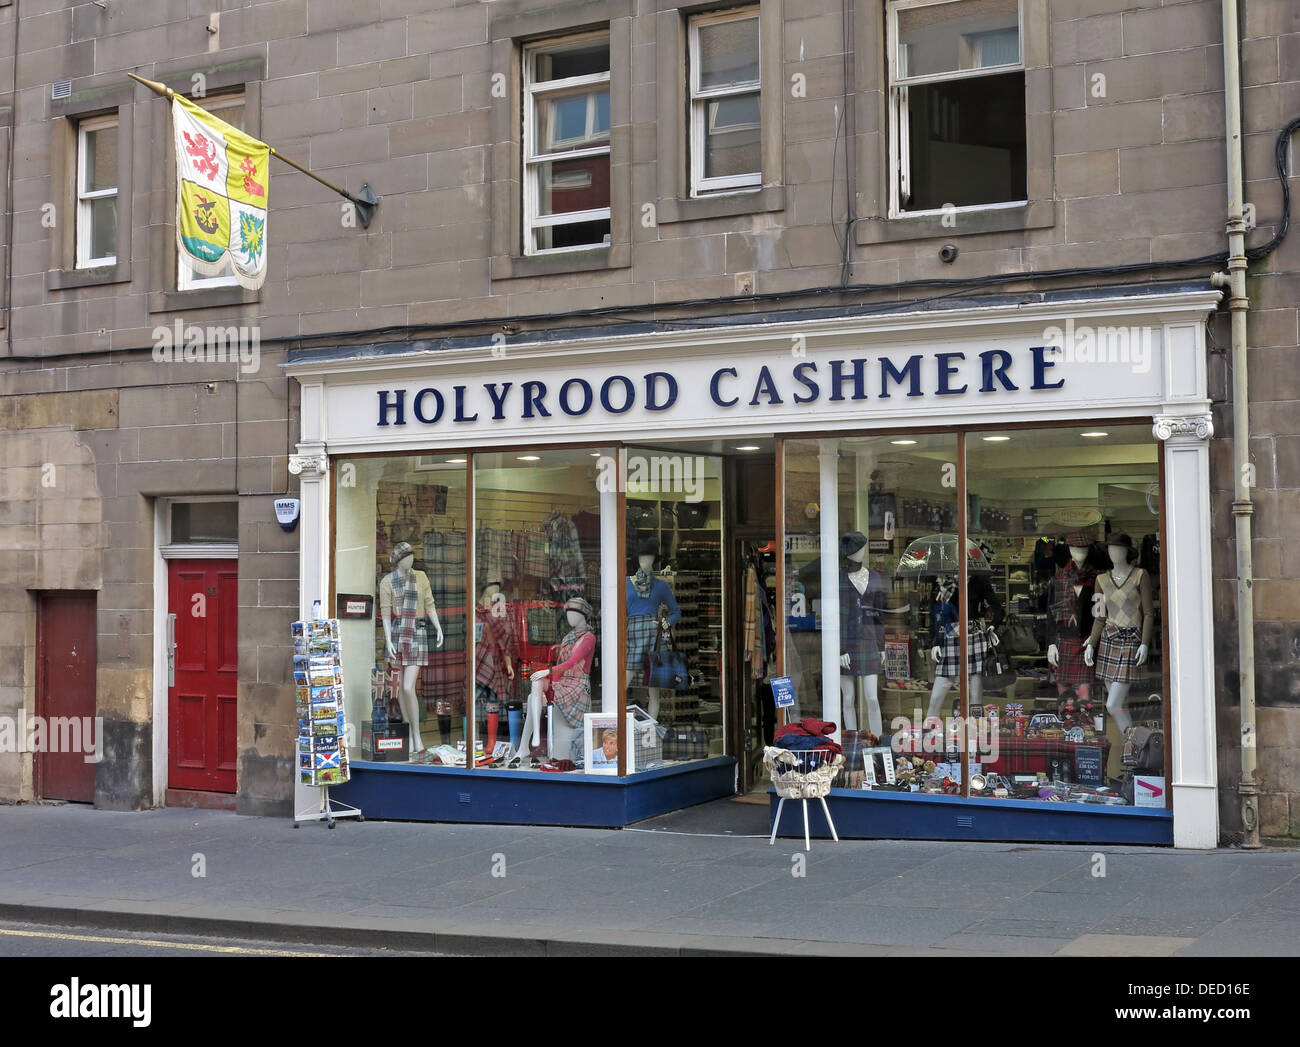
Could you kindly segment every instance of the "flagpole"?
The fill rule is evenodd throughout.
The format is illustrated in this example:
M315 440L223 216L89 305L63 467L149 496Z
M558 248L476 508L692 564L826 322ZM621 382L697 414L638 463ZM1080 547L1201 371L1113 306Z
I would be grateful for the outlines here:
M379 198L373 192L368 183L363 183L359 196L351 193L280 153L272 146L268 145L269 153L278 159L342 196L356 207L358 219L363 227L368 227L379 203ZM132 73L126 73L129 77L150 89L156 94L169 100L174 96L175 92L162 83L144 78Z

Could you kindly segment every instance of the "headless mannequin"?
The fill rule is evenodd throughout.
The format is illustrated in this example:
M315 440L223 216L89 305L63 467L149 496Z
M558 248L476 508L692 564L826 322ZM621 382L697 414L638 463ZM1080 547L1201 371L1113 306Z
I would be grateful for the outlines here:
M525 758L531 749L541 745L541 731L542 709L545 704L544 683L551 671L548 667L532 673L530 677L531 687L528 700L526 717L519 748L512 754L512 758ZM553 709L550 713L553 748L548 748L548 757L553 757L556 750L560 753L562 758L569 758L575 738L581 734L581 726L570 726L559 712ZM571 609L566 611L567 622L572 630L587 625L587 618L579 611Z
M402 674L398 700L404 718L411 725L410 745L412 756L424 750L419 727L420 719L416 686L421 665L402 665ZM390 582L395 593L405 585L414 560L413 554L401 558L390 576ZM389 662L398 663L398 655L393 642L391 621L389 616L383 615L382 622L385 638L385 650ZM443 632L435 609L429 614L428 619L434 627L437 648L443 645Z
M480 607L487 609L489 617L497 613L497 602L501 591L499 583L489 583L482 592L479 603ZM495 747L499 723L499 711L487 711L487 738L485 742L485 751L490 755ZM501 652L504 663L504 672L512 685L515 679L515 669L510 652L506 650ZM506 700L507 696L498 694L498 702ZM505 606L502 602L500 610L505 611ZM476 642L482 642L481 636Z
M949 692L956 685L956 677L942 676L936 675L932 689L927 712L927 720L938 715ZM946 577L939 580L936 596L938 602L947 602L956 593L956 580L950 577ZM982 702L982 675L973 672L969 677L969 700L972 705ZM931 660L937 664L942 660L942 646L937 645L931 648Z
M646 688L648 695L648 711L651 717L657 721L659 716L661 689L655 688ZM638 555L638 567L654 576L656 556L649 554ZM632 687L638 670L628 669L626 673L625 682L627 687ZM663 620L660 618L660 628L663 629Z
M858 696L865 695L869 731L878 737L882 735L883 725L878 693L878 675L847 675L842 673L840 677L840 688L844 730L858 730L857 702ZM865 593L870 581L870 569L865 565L866 545L845 557L855 566L848 572L848 579L858 593ZM840 659L841 668L846 670L850 668L851 659L849 653L842 653ZM906 607L892 612L887 608L884 613L895 613L906 612Z
M1133 722L1124 706L1131 686L1130 682L1110 682L1107 694L1106 707L1122 734ZM1134 566L1129 560L1129 547L1121 545L1107 545L1107 551L1113 565L1109 575L1116 586L1123 587L1133 573ZM1145 663L1148 652L1148 644L1142 643L1138 647L1134 661L1139 667ZM1085 647L1085 663L1090 666L1094 665L1095 651L1091 637ZM1144 634L1150 624L1144 620Z
M1090 693L1090 685L1086 683L1078 683L1072 685L1058 684L1058 695L1063 696L1068 687L1072 686L1081 701L1087 701ZM1069 546L1069 554L1076 567L1080 568L1084 567L1089 551L1087 547ZM1057 644L1049 644L1047 655L1048 663L1054 668L1058 666L1060 661L1060 656ZM1084 587L1080 583L1071 587L1076 598L1080 595Z

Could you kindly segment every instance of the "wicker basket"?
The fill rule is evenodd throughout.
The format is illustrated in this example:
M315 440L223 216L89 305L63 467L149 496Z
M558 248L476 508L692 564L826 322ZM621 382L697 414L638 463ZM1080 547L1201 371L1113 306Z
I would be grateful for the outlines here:
M771 746L764 748L763 761L778 797L785 799L817 799L826 797L832 787L832 783L845 763L843 754L824 749L793 751Z

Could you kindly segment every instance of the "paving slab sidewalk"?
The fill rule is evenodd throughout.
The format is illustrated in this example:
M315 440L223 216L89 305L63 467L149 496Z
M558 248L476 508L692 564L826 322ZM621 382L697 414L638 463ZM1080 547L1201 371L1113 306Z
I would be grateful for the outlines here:
M0 805L0 918L95 927L499 955L675 955L719 953L857 955L1300 955L1300 850L1212 851L919 841L815 841L809 853L793 838L767 844L767 809L721 801L620 830L340 821L336 827L181 808L121 814L77 805Z

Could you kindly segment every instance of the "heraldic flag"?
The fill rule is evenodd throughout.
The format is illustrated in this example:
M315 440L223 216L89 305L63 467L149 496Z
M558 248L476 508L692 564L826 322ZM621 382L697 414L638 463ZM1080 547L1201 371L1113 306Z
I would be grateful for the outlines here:
M268 208L270 147L223 121L175 93L172 106L176 151L178 213L177 218L178 249L200 275L220 275L228 258L238 284L254 290L262 285L266 275L266 239Z

